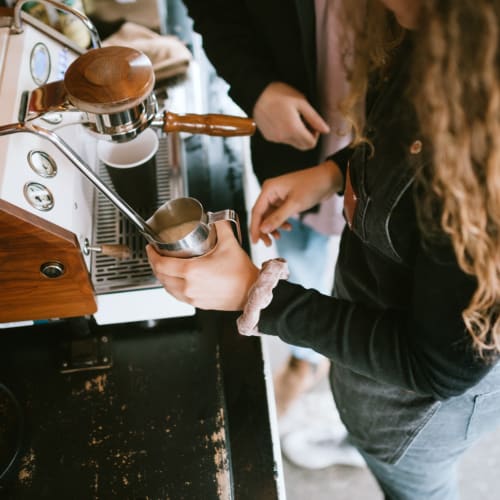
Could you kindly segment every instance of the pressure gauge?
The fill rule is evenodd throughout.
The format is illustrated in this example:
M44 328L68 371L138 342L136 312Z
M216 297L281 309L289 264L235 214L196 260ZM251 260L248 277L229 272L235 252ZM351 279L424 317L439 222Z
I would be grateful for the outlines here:
M38 85L42 85L46 83L49 77L51 69L51 61L48 48L42 43L36 43L32 50L30 57L30 71L34 82Z
M24 189L24 195L29 204L39 211L47 211L52 209L54 205L54 199L52 194L47 187L42 184L35 182L30 182L25 184Z
M42 177L47 178L54 177L57 173L57 166L53 158L48 154L42 151L33 150L28 153L27 160L28 158L28 163L32 170Z

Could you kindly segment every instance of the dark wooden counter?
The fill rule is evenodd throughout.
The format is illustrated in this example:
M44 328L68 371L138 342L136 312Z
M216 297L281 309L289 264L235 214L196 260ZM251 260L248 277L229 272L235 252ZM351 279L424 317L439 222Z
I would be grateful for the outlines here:
M274 457L260 338L241 337L235 330L235 314L198 311L193 318L160 320L153 328L141 323L99 326L92 321L79 318L23 328L0 330L0 499L25 500L88 500L127 499L210 500L214 499L271 500L279 498L279 471ZM200 199L208 210L232 208L240 214L245 249L248 245L239 142L234 138L191 136L185 139L189 194ZM83 338L105 339L112 364L108 369L61 373L61 363L67 357L70 341ZM2 473L18 447L19 453L9 473L1 479ZM19 404L18 409L5 391L10 391Z
M14 407L4 391L0 391L0 441L3 445L0 455L1 471L6 467L20 441L20 453L9 473L2 481L1 498L18 499L141 499L204 500L224 498L264 500L278 498L260 343L259 339L238 337L234 331L234 318L231 314L199 313L194 319L164 320L151 329L140 323L100 327L92 324L89 334L108 338L113 363L111 368L66 374L60 373L61 357L66 342L79 334L71 322L64 321L38 326L0 331L0 381L18 401L21 415L17 415Z

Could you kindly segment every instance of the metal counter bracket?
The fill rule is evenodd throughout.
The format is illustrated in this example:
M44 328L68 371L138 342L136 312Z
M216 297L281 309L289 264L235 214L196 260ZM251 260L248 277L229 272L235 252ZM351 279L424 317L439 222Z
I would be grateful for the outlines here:
M63 353L59 369L61 373L72 373L91 370L99 370L111 368L112 364L111 347L111 339L107 336L92 336L73 339L63 345Z

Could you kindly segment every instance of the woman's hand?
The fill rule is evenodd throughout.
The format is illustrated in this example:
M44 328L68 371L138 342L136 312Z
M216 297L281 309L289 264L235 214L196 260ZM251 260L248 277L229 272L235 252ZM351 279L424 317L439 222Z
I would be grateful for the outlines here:
M316 146L320 133L329 133L329 126L307 100L304 95L291 86L281 82L272 82L263 91L256 102L253 111L253 117L260 131L266 140L273 142L287 144L301 150L308 150Z
M287 174L266 180L252 210L252 215L250 229L251 241L256 244L260 238L268 246L272 243L269 234L279 238L278 229L288 229L286 222L288 218L312 207L334 193L342 190L343 178L340 168L332 161L328 160L317 166Z
M161 256L149 244L146 248L150 264L157 278L168 292L178 299L201 309L235 311L242 310L246 302L249 289L256 280L259 272L257 267L253 264L234 236L232 229L229 222L223 221L216 223L217 237L217 245L209 254L199 257L186 259L171 257Z

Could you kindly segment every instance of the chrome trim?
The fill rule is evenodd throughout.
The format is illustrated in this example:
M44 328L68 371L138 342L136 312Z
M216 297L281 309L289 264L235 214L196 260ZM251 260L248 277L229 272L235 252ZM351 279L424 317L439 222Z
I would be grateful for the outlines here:
M51 5L58 10L61 10L73 15L79 19L83 23L90 33L92 48L97 48L101 47L101 40L96 28L87 16L79 11L62 3L57 0L36 0L42 3ZM18 0L14 6L14 12L10 29L11 33L15 34L19 34L23 32L22 18L21 14L23 5L31 0Z
M157 116L158 106L155 96L152 92L145 100L129 109L124 111L105 114L86 113L87 121L84 125L94 134L100 139L110 140L114 142L126 142L136 137L141 132L150 126Z
M92 252L90 269L92 283L97 294L158 288L162 286L153 274L145 250L144 240L134 227L123 216L102 193L97 192L94 200L92 245L120 244L127 246L131 253L130 258L121 260L99 253ZM156 165L158 192L158 206L171 199L186 196L186 182L182 165L182 142L178 134L169 134L160 137L158 152L155 157ZM99 162L97 168L98 175L103 181L111 183L110 179L104 164ZM146 218L151 213L143 213ZM157 208L151 207L151 211Z
M16 133L32 133L49 141L66 156L75 167L101 192L132 222L146 239L147 241L156 246L156 242L157 236L140 216L120 197L109 188L65 141L55 133L29 122L0 126L0 136Z

